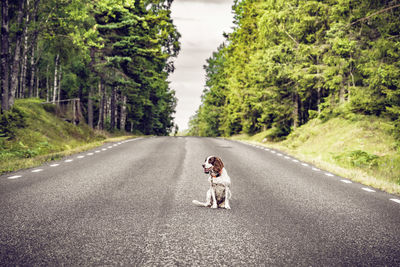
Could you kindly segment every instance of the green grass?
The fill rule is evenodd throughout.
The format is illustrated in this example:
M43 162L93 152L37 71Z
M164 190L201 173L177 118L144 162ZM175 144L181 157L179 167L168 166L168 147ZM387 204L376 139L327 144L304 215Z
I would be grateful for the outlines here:
M49 161L59 159L65 156L87 150L100 145L106 142L116 141L134 137L132 136L122 136L113 138L106 132L100 132L92 130L89 126L84 123L78 125L74 125L61 119L51 112L54 108L49 104L43 105L39 99L18 99L10 112L0 116L0 174L2 174L20 169L28 168L37 166Z
M400 194L400 153L398 144L392 134L394 129L392 123L384 119L372 116L354 115L346 118L340 117L334 118L325 122L315 119L297 129L288 136L287 139L279 142L269 142L264 139L268 134L266 131L253 136L238 135L232 138L252 142L262 143L267 146L282 150L300 159L337 174L350 179L391 193Z

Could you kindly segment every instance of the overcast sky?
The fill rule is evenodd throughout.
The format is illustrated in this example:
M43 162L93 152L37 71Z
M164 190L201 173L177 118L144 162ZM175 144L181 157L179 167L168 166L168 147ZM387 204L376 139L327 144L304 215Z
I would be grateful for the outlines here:
M180 131L187 129L190 116L194 115L201 102L201 95L204 88L205 80L205 72L202 66L206 64L206 61L223 41L223 32L231 32L233 17L231 9L234 0L175 0L172 5L172 17L174 22L182 36L180 40L181 44L181 50L179 55L175 62L176 71L168 78L171 81L170 88L176 91L176 96L178 100L175 117L175 123L177 123Z

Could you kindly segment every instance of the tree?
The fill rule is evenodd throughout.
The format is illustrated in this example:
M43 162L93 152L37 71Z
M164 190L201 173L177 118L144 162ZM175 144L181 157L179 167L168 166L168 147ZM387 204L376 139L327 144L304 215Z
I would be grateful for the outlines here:
M4 113L10 109L9 102L9 59L8 55L9 47L9 14L8 16L9 9L9 5L8 0L3 0L1 8L2 12L1 33L1 87L2 97L1 112Z
M230 135L240 133L252 134L265 130L269 139L282 139L297 127L316 117L324 120L337 115L346 110L351 112L390 117L400 126L399 90L399 52L400 6L396 1L348 0L320 1L290 0L262 1L245 0L234 2L233 10L235 27L233 32L227 35L223 51L219 50L207 61L207 82L200 107L190 123L192 133L200 135ZM216 63L219 56L223 61Z
M12 108L14 98L37 95L55 103L59 100L67 98L79 98L89 125L110 130L118 129L140 132L148 134L167 134L172 130L176 100L167 80L169 74L174 70L173 59L179 52L179 34L171 18L170 11L172 0L165 1L85 0L20 0L12 2L2 0L1 73L2 97L2 113Z

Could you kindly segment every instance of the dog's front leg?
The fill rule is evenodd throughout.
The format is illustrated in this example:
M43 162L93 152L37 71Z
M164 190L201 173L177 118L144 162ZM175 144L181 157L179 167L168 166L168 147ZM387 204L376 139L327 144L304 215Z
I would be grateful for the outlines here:
M207 191L206 198L206 206L211 206L212 193L211 195L212 188L210 187L211 188Z
M225 208L227 209L231 209L229 202L229 200L231 196L230 188L228 187L226 187L225 192ZM229 196L228 198L228 194L229 192Z
M212 188L212 185L210 189L213 202L211 208L212 208L214 209L218 207L216 198L215 193L215 191L213 187Z

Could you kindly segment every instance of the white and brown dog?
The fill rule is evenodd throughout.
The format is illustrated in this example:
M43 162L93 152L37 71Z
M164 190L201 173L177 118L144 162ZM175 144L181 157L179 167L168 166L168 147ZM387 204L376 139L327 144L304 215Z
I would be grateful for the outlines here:
M231 209L229 202L229 200L231 197L231 193L230 189L231 181L222 161L220 158L213 156L209 156L202 165L204 169L204 173L210 174L208 180L210 183L210 187L207 193L206 198L206 202L200 202L196 200L193 200L193 204L200 206L215 208L222 208Z

